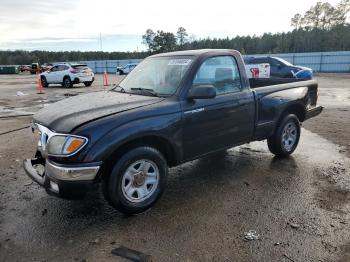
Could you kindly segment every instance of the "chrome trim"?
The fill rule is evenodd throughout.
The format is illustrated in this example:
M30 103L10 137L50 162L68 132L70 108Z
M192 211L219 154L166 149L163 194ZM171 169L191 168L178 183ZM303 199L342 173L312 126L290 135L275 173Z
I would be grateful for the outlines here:
M88 142L88 138L82 136L67 134L61 133L57 133L37 123L35 124L39 131L40 135L40 142L39 151L44 155L60 157L68 157L72 156L76 154L85 147L85 146ZM47 144L48 146L50 140L53 136L57 136L74 137L83 139L85 141L83 145L76 151L72 153L67 155L61 154L49 154L47 150ZM63 147L63 149L65 145L64 143Z
M50 178L51 178L63 181L87 181L95 179L96 176L100 168L100 166L99 165L95 166L77 167L59 166L47 160L45 166L45 174Z
M201 112L205 110L205 108L200 108L196 109L183 112L185 113L183 114L193 114Z

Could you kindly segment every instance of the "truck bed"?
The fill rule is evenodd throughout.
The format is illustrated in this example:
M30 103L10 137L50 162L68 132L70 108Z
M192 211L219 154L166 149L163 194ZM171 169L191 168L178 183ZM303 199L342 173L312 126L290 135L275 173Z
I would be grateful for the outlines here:
M264 79L262 80L256 79L252 81L255 88L252 89L255 96L256 104L256 126L255 135L256 139L263 139L271 135L271 131L275 130L275 126L278 122L281 113L292 106L294 111L298 113L298 117L302 123L306 118L305 106L312 108L316 106L317 100L317 90L318 86L316 80L311 80L303 81L292 79Z

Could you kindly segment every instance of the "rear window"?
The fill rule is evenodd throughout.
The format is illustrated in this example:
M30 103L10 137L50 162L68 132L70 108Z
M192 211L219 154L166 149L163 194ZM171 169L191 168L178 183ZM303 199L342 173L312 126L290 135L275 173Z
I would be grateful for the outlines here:
M79 70L83 70L90 69L86 66L88 65L73 65L72 68L75 69Z

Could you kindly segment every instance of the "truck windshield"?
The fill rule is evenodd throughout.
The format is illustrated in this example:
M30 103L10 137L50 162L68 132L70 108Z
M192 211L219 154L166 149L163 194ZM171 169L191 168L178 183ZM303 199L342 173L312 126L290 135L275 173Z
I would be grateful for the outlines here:
M122 92L133 93L144 95L149 95L168 96L175 93L181 81L188 70L194 58L190 56L172 56L170 57L154 57L148 58L135 67L119 85L118 87Z

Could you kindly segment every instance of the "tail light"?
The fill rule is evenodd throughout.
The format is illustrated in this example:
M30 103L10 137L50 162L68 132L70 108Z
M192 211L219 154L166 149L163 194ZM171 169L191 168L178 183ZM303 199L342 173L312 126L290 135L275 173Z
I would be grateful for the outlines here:
M76 74L80 72L80 71L76 69L72 69L71 71L70 69L70 73Z

